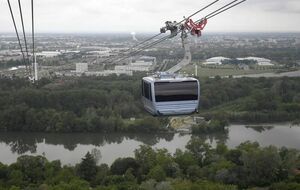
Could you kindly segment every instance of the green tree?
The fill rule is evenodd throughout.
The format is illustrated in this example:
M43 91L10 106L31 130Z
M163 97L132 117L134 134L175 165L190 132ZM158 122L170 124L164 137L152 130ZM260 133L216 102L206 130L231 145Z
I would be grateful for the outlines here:
M141 167L141 170L143 174L147 174L151 168L153 168L156 164L157 163L156 158L156 154L154 150L149 146L143 145L141 145L140 148L135 150L135 158L138 163Z
M88 181L92 181L96 176L97 172L97 168L96 163L92 155L88 152L87 153L84 158L83 157L81 162L82 163L80 163L77 171L79 176L84 179Z
M211 146L208 144L202 139L196 137L192 137L192 138L188 143L186 146L187 150L189 150L194 156L198 161L198 163L201 167L205 165L209 164L211 156Z
M160 165L156 165L158 166L153 167L150 171L147 176L148 176L149 179L154 179L159 182L164 181L166 179L166 175L164 170L163 169Z
M111 166L110 171L115 175L121 175L125 174L126 171L131 168L131 170L132 168L135 175L140 166L134 158L127 157L129 158L119 158L116 160L115 160Z
M185 151L184 152L179 149L177 149L174 155L174 159L175 161L183 171L184 172L186 173L188 167L190 166L197 165L197 160L193 154L189 152Z
M242 180L246 180L249 185L253 184L254 185L262 186L269 185L277 180L280 167L280 157L277 151L277 148L273 147L267 147L267 148L252 150L243 153L242 157L243 165L244 163L243 168L246 174L247 174L247 178Z
M17 159L16 168L18 168L21 173L23 177L23 180L29 183L39 183L45 179L45 175L46 165L48 162L46 158L41 156L29 156L25 155L23 156L22 156Z

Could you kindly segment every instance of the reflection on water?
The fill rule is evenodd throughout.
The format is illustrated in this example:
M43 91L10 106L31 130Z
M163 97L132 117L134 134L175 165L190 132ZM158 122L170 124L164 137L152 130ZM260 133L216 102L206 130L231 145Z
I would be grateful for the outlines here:
M187 143L190 139L192 135L168 134L91 134L56 134L34 133L0 133L0 162L8 164L15 162L18 156L23 154L36 155L45 155L50 160L60 159L63 164L74 164L78 163L88 150L96 155L100 163L104 163L111 164L117 157L123 157L134 156L134 150L144 143L155 148L166 148L169 152L174 153L177 148L184 149ZM257 141L263 146L274 145L279 147L284 146L292 148L300 149L300 127L291 127L287 124L275 124L277 125L260 126L230 125L228 134L221 133L208 135L196 135L204 140L214 146L218 143L225 143L230 147L234 147L245 141Z
M300 126L292 126L289 124L272 124L265 127L258 127L254 126L249 128L242 125L234 125L230 126L229 139L226 144L230 147L234 147L242 142L249 141L256 141L262 146L266 146L273 145L278 147L282 147L284 146L288 148L294 148L300 150Z
M169 152L174 153L178 149L185 149L186 144L190 139L192 135L168 134L57 134L35 133L2 133L0 136L0 149L3 154L0 155L0 162L8 164L16 161L17 157L23 154L36 155L45 155L49 160L53 160L57 159L61 160L63 164L74 164L80 162L80 159L89 151L98 155L99 159L99 163L106 163L111 164L117 157L123 157L134 156L134 150L140 147L139 146L144 144L152 146L154 148L166 148ZM212 144L216 144L216 142L221 142L225 143L228 139L228 134L214 134L210 135L200 135L199 137Z
M79 144L84 145L93 145L99 147L103 146L106 144L110 144L114 143L118 144L122 143L125 139L129 139L141 142L141 143L149 145L154 145L158 143L162 138L168 142L173 140L174 134L153 134L149 135L141 134L98 134L92 133L78 134L69 133L71 134L58 134L36 133L2 133L0 136L0 141L10 146L13 153L22 154L28 152L32 153L36 153L37 145L41 143L55 145L63 145L64 148L71 151L75 150Z
M268 131L274 128L274 126L270 126L258 125L247 125L244 127L249 128L261 133L265 131Z

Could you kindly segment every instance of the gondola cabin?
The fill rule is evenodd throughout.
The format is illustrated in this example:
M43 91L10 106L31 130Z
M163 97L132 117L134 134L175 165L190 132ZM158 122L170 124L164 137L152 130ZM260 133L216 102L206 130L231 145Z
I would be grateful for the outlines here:
M174 74L170 74L163 73L151 76L142 78L142 101L146 110L150 113L155 116L181 115L191 114L198 111L199 100L200 94L200 85L198 80L194 78L190 77L181 77Z

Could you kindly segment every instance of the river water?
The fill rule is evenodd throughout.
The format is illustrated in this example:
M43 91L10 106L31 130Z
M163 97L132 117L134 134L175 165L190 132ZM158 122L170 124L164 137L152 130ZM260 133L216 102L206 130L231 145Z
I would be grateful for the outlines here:
M127 157L134 156L134 150L144 144L152 146L154 148L166 148L169 152L174 153L177 148L184 149L187 143L190 139L192 135L168 134L97 134L57 134L35 133L0 133L0 162L7 164L14 163L19 155L43 155L50 161L59 159L64 164L69 164L73 165L80 162L88 150L98 152L99 158L99 163L105 163L110 164L116 159L120 157ZM204 139L214 147L218 141L225 143L231 148L236 146L245 141L257 141L263 146L274 145L278 147L284 146L290 148L294 148L300 150L300 127L287 124L273 124L261 126L250 126L234 124L228 127L228 134L197 135Z

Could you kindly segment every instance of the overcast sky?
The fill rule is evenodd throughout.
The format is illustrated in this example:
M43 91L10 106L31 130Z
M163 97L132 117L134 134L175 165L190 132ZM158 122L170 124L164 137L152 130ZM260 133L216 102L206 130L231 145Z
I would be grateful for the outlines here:
M35 0L36 20L36 28L37 32L86 32L90 33L107 32L158 32L166 20L176 20L178 21L213 1L214 0ZM247 0L246 2L231 10L218 16L209 21L205 31L210 32L300 32L300 0ZM13 32L14 30L7 3L7 0L0 0L0 32ZM22 2L26 28L30 29L30 0L21 0ZM194 16L195 20L198 19L232 0L220 0L219 2L205 11L201 14ZM11 0L12 5L18 25L20 20L18 10L17 0Z

